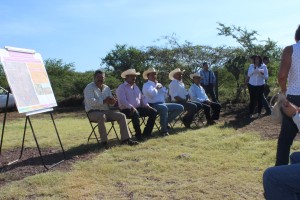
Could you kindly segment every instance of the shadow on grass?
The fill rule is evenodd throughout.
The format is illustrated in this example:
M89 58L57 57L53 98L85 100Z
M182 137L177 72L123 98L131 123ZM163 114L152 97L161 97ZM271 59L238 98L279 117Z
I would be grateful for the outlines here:
M231 128L238 129L246 126L250 124L250 123L254 120L249 117L249 113L248 109L242 108L238 109L235 109L231 111L229 111L223 114L224 117L229 116L235 116L234 119L232 119L228 121L225 122L224 125L220 126L220 128Z
M90 158L94 155L102 152L107 150L96 142L93 143L91 142L87 144L82 144L78 146L71 148L65 151L66 158L64 158L62 150L57 148L47 148L41 149L41 153L45 164L48 168L49 167L63 160L65 160L53 168L68 169L75 160L86 160ZM8 171L12 171L20 167L20 171L26 171L30 174L38 172L46 171L48 169L44 168L42 160L40 156L37 148L24 148L22 158L11 164L7 164L13 161L12 159L20 155L21 148L15 148L15 149L4 152L0 155L0 173L4 173ZM119 141L115 139L111 139L113 140L109 140L108 145L109 148L114 146L119 145ZM33 169L37 167L40 169Z

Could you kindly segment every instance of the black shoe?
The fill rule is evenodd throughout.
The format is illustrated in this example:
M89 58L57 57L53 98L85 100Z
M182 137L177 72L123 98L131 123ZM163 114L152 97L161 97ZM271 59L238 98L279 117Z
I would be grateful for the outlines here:
M216 122L212 120L210 122L209 120L206 124L206 126L208 126L216 124Z
M187 128L191 128L191 124L187 122L183 122L183 123L186 129Z
M144 141L144 140L141 134L137 134L139 135L135 135L136 140L142 142L140 141Z
M136 141L135 141L130 138L127 139L121 142L122 145L126 144L127 145L132 146L137 145L140 143Z
M219 117L215 116L212 116L211 119L214 120L219 120Z
M143 137L147 139L155 137L151 134L143 134Z
M109 148L107 141L103 142L100 143L101 147L105 147L103 148L107 149Z
M162 132L161 134L163 137L168 136L169 136L169 134L166 130L165 132Z

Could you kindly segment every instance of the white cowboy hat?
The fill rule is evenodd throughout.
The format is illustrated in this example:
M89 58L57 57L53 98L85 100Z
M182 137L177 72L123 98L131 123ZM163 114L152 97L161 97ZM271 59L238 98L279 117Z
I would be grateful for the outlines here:
M121 76L122 78L126 78L127 75L140 75L140 74L138 71L137 73L135 69L129 69L127 70L123 72L122 72Z
M182 74L185 70L182 70L181 72L180 68L177 68L175 69L169 73L169 79L172 80L175 78L173 77L174 75L175 74L179 72Z
M198 77L202 78L200 73L198 72L196 73L190 74L190 78L193 79L194 77Z
M151 68L147 69L147 70L143 72L143 77L146 81L148 79L147 75L150 73L158 73L159 71L154 68Z

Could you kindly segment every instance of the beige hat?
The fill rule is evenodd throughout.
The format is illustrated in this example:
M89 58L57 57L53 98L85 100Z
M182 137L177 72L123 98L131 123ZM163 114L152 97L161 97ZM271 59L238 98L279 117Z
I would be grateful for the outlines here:
M198 77L202 78L200 73L198 72L196 73L190 74L190 78L193 79L194 77Z
M127 75L140 75L140 74L138 71L137 73L135 69L129 69L127 70L123 72L122 72L121 76L122 78L126 78Z
M146 81L148 79L147 75L150 73L158 73L159 71L154 68L151 68L147 69L147 70L143 72L143 77Z
M177 68L175 69L169 73L169 78L170 80L174 80L174 76L173 78L174 74L175 74L179 72L182 73L186 70L182 70L181 72L180 68Z

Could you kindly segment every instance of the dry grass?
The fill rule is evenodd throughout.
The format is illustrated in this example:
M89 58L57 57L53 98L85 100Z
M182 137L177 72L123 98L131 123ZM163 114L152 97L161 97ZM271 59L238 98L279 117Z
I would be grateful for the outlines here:
M0 199L206 199L263 199L262 174L265 168L272 165L274 161L276 140L262 140L258 133L242 133L233 129L216 125L212 127L195 130L181 130L177 133L168 137L151 139L135 147L123 146L117 146L105 151L99 151L98 155L89 160L77 162L68 173L56 170L51 170L46 173L28 177L22 180L9 183L0 188ZM86 138L90 128L86 119L66 117L56 121L65 149L75 147L87 142ZM58 146L47 119L34 119L33 122L42 147ZM12 121L7 126L4 149L8 149L20 145L24 121ZM27 137L26 146L34 146L32 138Z

